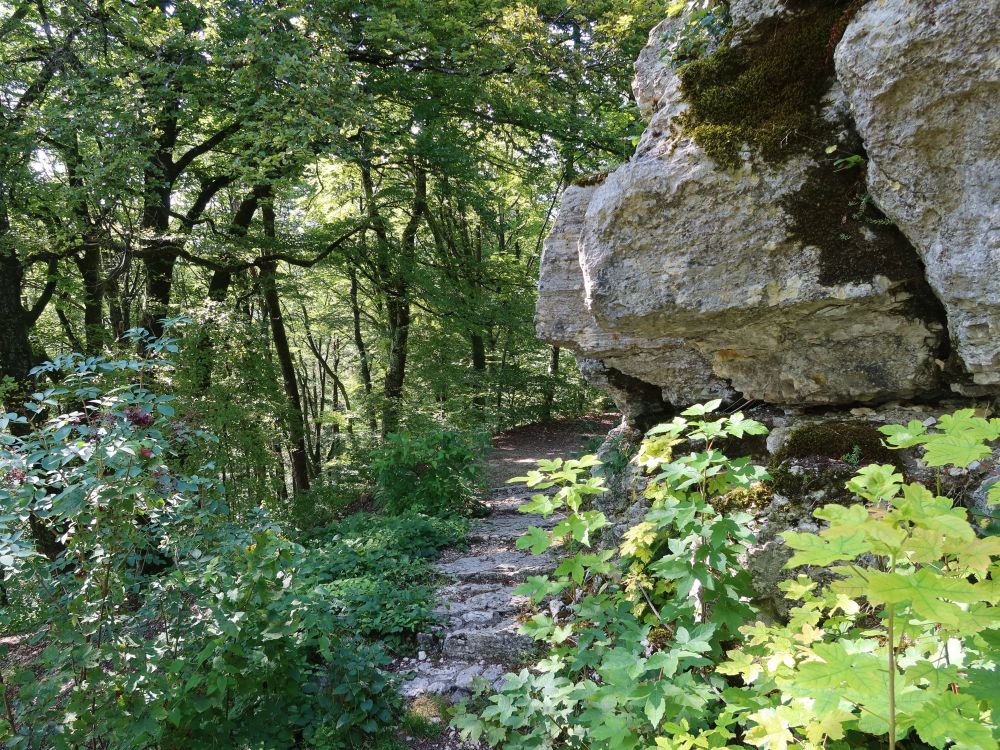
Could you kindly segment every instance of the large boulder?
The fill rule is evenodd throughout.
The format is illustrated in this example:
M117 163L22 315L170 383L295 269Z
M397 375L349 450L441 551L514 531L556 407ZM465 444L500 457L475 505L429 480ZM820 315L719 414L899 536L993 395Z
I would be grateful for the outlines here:
M930 285L946 309L952 345L975 385L996 393L1000 384L1000 0L940 0L932 4L916 0L870 0L850 23L836 52L837 73L846 90L857 127L868 153L868 188L883 211L899 226L924 260Z
M716 102L692 101L690 73L680 74L669 55L685 19L672 17L654 29L638 61L633 91L648 122L634 158L611 174L567 191L557 223L544 247L536 321L539 337L576 351L584 362L584 373L638 413L653 412L649 385L670 405L690 404L713 396L738 396L786 406L846 405L938 396L950 387L967 390L1000 384L1000 255L997 252L997 16L973 12L971 0L946 1L933 11L917 12L915 0L873 0L853 21L837 49L841 86L830 67L803 74L812 98L795 101L800 110L768 124L769 136L757 143L749 132L743 146L733 147L733 135L747 131L697 119ZM828 4L741 0L731 5L736 42L698 72L702 79L730 75L723 65L756 65L763 74L795 68L797 60L782 61L783 43L803 58L829 66L829 54L816 54L847 19L831 15ZM854 112L873 165L866 175L860 157L834 164L834 159L864 152L850 112ZM819 33L808 25L817 17L826 24ZM814 47L802 57L803 38Z

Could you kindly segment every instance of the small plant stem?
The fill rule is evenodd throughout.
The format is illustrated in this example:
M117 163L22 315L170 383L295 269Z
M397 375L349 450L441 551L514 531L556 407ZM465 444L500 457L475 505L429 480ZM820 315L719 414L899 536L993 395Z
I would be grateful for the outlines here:
M895 644L894 640L895 608L894 603L888 603L889 610L887 624L888 666L889 670L888 677L888 702L889 714L888 718L889 730L889 750L895 750L896 738L895 682L896 672ZM890 570L895 571L895 559L890 558Z
M16 735L18 730L16 720L8 691L8 687L3 678L2 674L0 674L0 689L3 693L3 701L5 713L8 722L11 735Z

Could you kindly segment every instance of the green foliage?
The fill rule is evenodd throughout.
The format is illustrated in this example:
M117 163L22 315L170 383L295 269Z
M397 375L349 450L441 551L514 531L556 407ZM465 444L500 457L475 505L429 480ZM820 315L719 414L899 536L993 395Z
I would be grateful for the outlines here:
M627 749L648 747L665 729L682 726L709 730L713 718L723 710L719 697L726 684L707 667L721 654L721 646L752 611L745 602L749 582L738 558L751 539L746 514L719 515L708 500L765 478L765 473L745 460L730 461L712 447L715 440L765 432L763 426L738 414L713 420L703 419L720 405L713 401L650 431L635 460L652 474L647 494L651 506L643 522L629 531L618 551L591 549L596 534L609 523L602 513L587 508L588 500L604 491L603 478L590 475L599 462L593 455L579 460L541 462L538 470L516 480L542 491L520 510L545 516L564 510L569 514L549 531L534 527L517 544L537 554L549 548L561 552L561 562L551 577L533 577L518 590L538 604L555 595L565 604L556 615L538 613L524 623L524 632L549 645L550 651L533 669L507 675L504 685L478 716L461 711L454 721L466 737L485 739L491 745L507 748L580 747ZM684 439L703 448L675 458L671 451Z
M444 430L436 430L417 435L402 433L391 434L384 445L375 455L373 465L377 479L377 497L383 507L390 513L412 511L434 515L455 514L468 514L475 509L485 484L483 457L486 447L486 437Z
M411 512L400 516L376 516L360 513L313 533L309 538L312 551L309 564L311 580L337 614L345 630L380 643L391 650L400 651L412 643L413 637L434 622L434 573L430 563L443 548L463 544L469 525L464 519L445 519L419 515Z
M3 613L5 630L20 628L14 647L23 655L1 674L5 707L0 733L10 748L287 747L303 744L328 748L367 746L379 731L397 723L400 706L380 639L394 646L430 619L429 557L465 536L464 523L412 516L389 519L356 516L315 535L310 552L286 538L262 510L235 521L211 465L194 475L180 471L211 437L176 417L173 398L158 392L158 385L170 379L173 341L147 341L148 357L123 361L67 356L42 369L58 375L59 385L38 392L27 408L34 418L3 414L0 441L0 556L10 597ZM29 604L39 611L30 619L16 608Z
M841 457L843 461L852 465L858 465L861 461L861 448L859 444L855 444L850 451L846 453Z
M663 54L676 67L700 58L713 51L722 44L732 25L728 5L724 3L714 3L709 0L694 0L690 3L683 0L668 7L668 15L683 14L684 23L668 41Z
M632 439L627 433L622 433L611 438L605 452L600 470L606 477L615 476L622 473L639 448L638 440Z
M1000 419L987 419L977 416L973 409L964 409L942 417L931 427L913 419L906 425L891 425L879 429L887 438L886 443L895 448L905 448L922 445L924 449L923 459L929 466L938 467L949 465L964 467L991 454L991 447L986 443L1000 439Z
M1000 573L1000 540L978 537L964 510L916 483L907 484L894 464L873 464L858 470L847 486L860 502L850 506L830 504L814 513L825 526L817 533L786 531L782 536L794 553L787 567L809 566L810 573L781 584L794 605L788 623L750 623L742 554L751 537L743 514L719 515L705 502L745 491L766 475L743 460L730 462L712 449L712 440L763 432L763 427L739 415L708 421L714 402L650 430L635 461L651 470L650 508L644 520L626 533L617 554L589 550L590 538L607 522L601 514L583 508L586 498L603 490L602 480L587 475L596 460L546 462L523 479L543 491L524 509L546 515L566 509L569 516L550 531L532 528L518 546L562 553L555 575L530 578L520 591L539 603L556 596L564 604L526 620L523 630L549 645L544 659L514 675L476 713L460 712L454 721L464 734L503 748L563 748L681 750L754 746L769 750L872 747L904 741L916 747L996 750L997 665L1000 661L1000 601L995 580ZM881 428L892 447L923 446L927 464L964 466L984 458L1000 434L1000 423L964 410L941 418L933 428L918 422ZM675 458L673 451L693 440L705 447ZM742 689L728 680L742 677Z
M373 456L376 448L357 439L337 458L327 462L322 474L315 479L309 490L284 498L271 496L266 504L274 519L287 528L299 530L305 538L319 533L348 516L365 509L370 510L374 505L373 489L375 481L372 464Z
M789 598L798 602L786 625L766 626L762 622L742 629L747 640L719 669L726 674L741 675L756 695L768 696L772 704L749 713L746 741L759 747L779 750L796 743L808 747L854 745L850 737L860 734L888 737L889 746L915 736L931 747L996 749L997 664L1000 659L1000 600L994 580L999 573L1000 539L979 539L964 510L917 483L906 483L893 465L870 465L860 470L847 486L865 503L852 506L829 505L814 514L827 525L819 534L784 532L784 540L795 551L787 566L831 566L837 580L821 585L804 575L784 585ZM989 454L988 442L1000 438L1000 420L980 419L970 408L941 418L933 431L918 421L881 428L895 447L924 446L924 460L931 466L967 465Z

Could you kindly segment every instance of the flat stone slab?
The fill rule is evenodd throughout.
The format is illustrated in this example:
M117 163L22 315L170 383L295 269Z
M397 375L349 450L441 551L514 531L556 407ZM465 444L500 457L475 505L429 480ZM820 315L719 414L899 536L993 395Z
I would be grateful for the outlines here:
M470 542L496 542L501 541L513 543L531 527L549 529L556 525L561 519L554 516L544 519L538 516L517 513L497 515L478 525L470 531Z
M467 619L467 615L480 615L489 614L491 619L474 618L481 622L489 622L496 618L515 612L528 602L527 597L514 595L515 587L486 583L460 583L442 588L438 593L439 605L435 610L436 614Z
M398 666L405 672L412 672L411 677L402 684L400 694L405 698L414 698L424 694L445 696L453 700L458 700L469 695L478 680L483 680L495 688L499 686L505 673L502 666L478 661L406 660Z
M506 549L488 553L466 556L436 566L440 573L468 582L507 584L511 582L523 582L528 576L544 574L552 570L555 564L554 558L546 554L535 556L526 551Z
M510 664L517 661L532 648L534 642L532 638L519 633L520 623L512 618L490 627L484 628L473 627L451 631L446 634L442 648L442 656L446 659L482 659L489 663Z

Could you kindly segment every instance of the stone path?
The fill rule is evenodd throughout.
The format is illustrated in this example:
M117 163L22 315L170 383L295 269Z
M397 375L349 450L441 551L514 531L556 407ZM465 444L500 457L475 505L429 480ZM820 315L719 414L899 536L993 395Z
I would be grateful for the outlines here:
M513 594L515 587L529 576L547 573L555 566L555 560L548 555L534 556L515 547L516 540L532 525L546 527L559 522L557 516L544 520L537 516L522 514L516 510L534 493L522 487L503 487L492 491L488 503L492 510L491 515L473 524L469 550L448 552L435 566L450 582L438 591L440 626L436 631L418 636L420 650L416 658L402 660L396 667L402 672L413 672L403 686L401 694L410 699L427 694L441 696L454 702L470 695L477 680L484 680L496 686L502 681L502 676L531 652L533 639L519 634L519 619L529 600Z

